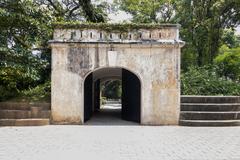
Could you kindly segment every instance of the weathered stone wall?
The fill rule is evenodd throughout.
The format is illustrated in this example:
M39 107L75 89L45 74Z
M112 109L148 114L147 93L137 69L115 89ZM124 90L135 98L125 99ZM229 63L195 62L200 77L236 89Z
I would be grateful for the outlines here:
M52 51L52 113L53 123L79 124L83 124L83 110L84 106L83 97L84 80L88 73L97 69L107 67L117 67L124 68L132 72L138 76L141 82L141 124L160 125L173 125L178 124L180 107L180 48L182 44L178 37L178 28L172 28L150 30L152 31L144 30L132 31L126 34L129 36L124 38L118 33L110 33L107 35L98 30L90 30L70 29L66 30L60 29L56 29L54 35L54 39L51 43ZM109 36L110 40L103 38L103 35Z

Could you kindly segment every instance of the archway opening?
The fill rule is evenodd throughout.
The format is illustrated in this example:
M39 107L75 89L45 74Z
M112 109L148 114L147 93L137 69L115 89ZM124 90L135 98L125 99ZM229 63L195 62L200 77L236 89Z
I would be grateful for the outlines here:
M128 70L121 68L102 68L94 71L87 75L84 82L84 121L88 123L97 124L101 123L102 124L114 124L119 122L123 123L128 121L140 123L141 96L141 84L139 78L135 74Z

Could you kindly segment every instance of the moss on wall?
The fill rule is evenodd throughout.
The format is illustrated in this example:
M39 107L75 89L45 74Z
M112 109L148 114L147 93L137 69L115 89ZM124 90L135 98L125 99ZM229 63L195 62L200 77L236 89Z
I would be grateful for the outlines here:
M103 30L107 32L115 31L122 32L127 32L132 30L145 29L151 30L152 29L172 28L178 28L181 26L178 24L145 24L127 23L120 23L122 24L116 23L82 23L75 21L71 21L73 22L62 22L54 23L53 26L54 28L59 29L82 29L80 30L89 29L96 29Z

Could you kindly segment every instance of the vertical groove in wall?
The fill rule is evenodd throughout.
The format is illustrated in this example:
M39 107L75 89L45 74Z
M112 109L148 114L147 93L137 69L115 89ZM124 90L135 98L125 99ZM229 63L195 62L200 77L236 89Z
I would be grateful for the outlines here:
M99 66L99 60L100 62L99 55L99 47L97 43L95 46L95 66L94 64L95 68L98 68Z

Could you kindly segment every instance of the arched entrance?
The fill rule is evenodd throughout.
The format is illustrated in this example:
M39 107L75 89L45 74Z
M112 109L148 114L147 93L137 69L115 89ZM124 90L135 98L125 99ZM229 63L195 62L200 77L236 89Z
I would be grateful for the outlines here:
M107 80L114 79L121 80L122 82L121 108L120 112L121 116L120 118L124 120L136 122L140 123L141 98L141 83L137 75L130 71L126 69L122 68L117 68L105 67L107 68L103 68L95 70L90 73L85 77L84 84L84 120L85 122L89 120L94 114L94 112L101 112L100 93L100 86L101 82L103 82ZM113 115L117 115L116 113Z
M179 121L180 105L180 48L185 44L179 37L179 25L165 24L82 24L74 24L60 24L55 27L53 40L50 41L52 51L51 104L51 122L54 124L83 124L85 120L90 119L93 112L99 104L99 93L98 86L101 80L115 78L121 79L123 84L122 107L122 118L132 121L137 121L145 125L177 125Z

